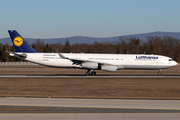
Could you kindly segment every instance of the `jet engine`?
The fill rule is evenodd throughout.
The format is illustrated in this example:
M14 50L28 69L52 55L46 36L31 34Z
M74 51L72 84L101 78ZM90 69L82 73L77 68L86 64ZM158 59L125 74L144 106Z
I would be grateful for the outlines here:
M111 65L103 65L105 66L101 66L101 70L113 72L116 72L117 70L117 66Z
M82 64L83 69L84 68L93 69L97 69L98 67L98 63L92 62L85 62L83 63Z

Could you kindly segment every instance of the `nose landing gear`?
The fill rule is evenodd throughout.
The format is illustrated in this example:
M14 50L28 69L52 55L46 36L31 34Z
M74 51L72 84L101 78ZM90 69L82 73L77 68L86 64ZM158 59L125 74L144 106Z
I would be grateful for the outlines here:
M88 70L85 75L88 75L86 76L91 75L96 75L96 72L93 70L88 69Z
M161 69L159 69L157 75L160 76L161 74Z

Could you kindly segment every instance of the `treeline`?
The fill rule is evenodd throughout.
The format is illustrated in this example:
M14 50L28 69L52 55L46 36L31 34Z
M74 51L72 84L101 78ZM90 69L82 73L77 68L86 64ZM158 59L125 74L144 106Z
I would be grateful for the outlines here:
M172 37L166 36L162 37L154 36L149 36L146 41L135 38L120 37L118 41L109 42L111 41L103 42L95 42L91 44L81 43L83 44L78 43L70 45L68 38L65 43L66 44L61 43L51 44L46 44L42 41L44 40L36 39L38 40L34 43L30 45L38 51L42 52L51 53L70 53L68 52L77 53L94 53L123 54L155 54L167 56L172 58L176 61L180 62L180 40ZM9 61L22 61L20 60L10 56L4 51L15 51L13 46L7 45L9 44L4 45L0 44L0 61L4 62Z
M6 45L0 44L0 61L3 62L17 61L23 61L18 59L19 58L15 58L8 55L10 54L5 51L15 51L14 47L9 45L10 44L4 44Z

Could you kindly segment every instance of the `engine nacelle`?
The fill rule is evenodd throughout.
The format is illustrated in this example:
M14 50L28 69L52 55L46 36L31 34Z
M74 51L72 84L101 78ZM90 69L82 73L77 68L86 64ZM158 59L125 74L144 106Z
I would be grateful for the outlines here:
M83 69L84 68L93 69L97 69L98 67L98 63L92 62L85 62L83 63L82 64Z
M103 65L105 66L101 66L101 70L113 72L116 72L117 70L117 66L111 65Z

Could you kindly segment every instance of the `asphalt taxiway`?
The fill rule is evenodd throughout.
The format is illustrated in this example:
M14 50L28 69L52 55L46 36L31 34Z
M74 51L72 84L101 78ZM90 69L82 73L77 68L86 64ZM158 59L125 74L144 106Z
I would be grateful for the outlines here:
M55 98L0 98L0 118L9 120L10 119L17 119L21 120L26 119L26 120L35 119L74 119L99 119L97 120L106 119L120 119L124 120L129 119L138 120L162 119L171 119L171 120L180 118L180 100L144 100L122 99L89 99Z
M71 74L67 75L61 74L55 75L53 74L49 75L31 74L33 75L26 74L28 75L23 75L17 74L19 75L0 75L0 78L180 78L180 75L160 75L162 76L154 75L145 75L141 74L137 75L99 75L91 76L87 76L80 74Z

